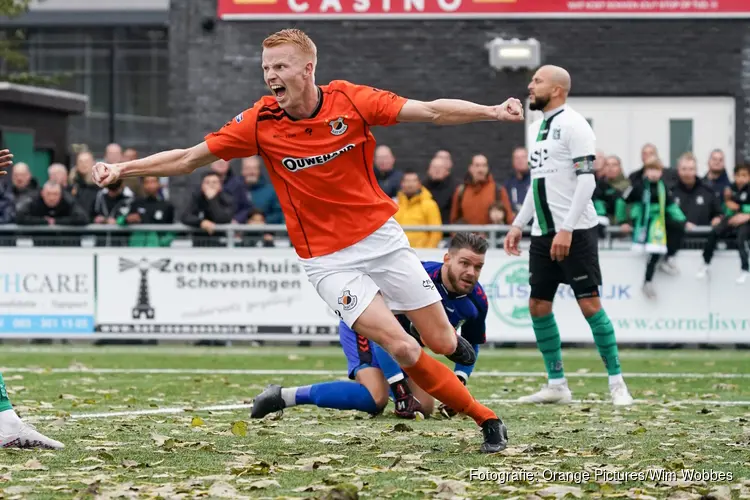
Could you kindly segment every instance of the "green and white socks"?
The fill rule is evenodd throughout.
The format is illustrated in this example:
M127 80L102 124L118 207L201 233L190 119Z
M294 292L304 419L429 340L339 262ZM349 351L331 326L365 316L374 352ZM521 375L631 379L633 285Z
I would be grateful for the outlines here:
M531 317L538 348L542 354L550 385L566 384L563 366L560 333L553 314L541 317ZM609 376L609 384L612 385L623 382L618 350L613 326L605 311L601 309L594 315L586 319L590 326L598 350Z
M586 319L592 331L595 343L609 376L609 382L610 386L620 383L624 383L622 375L614 328L604 309L600 309L597 313Z

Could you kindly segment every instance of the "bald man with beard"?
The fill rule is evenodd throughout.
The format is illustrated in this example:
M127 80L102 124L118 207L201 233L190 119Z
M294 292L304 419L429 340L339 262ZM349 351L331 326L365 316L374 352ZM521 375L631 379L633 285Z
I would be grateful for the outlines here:
M560 333L552 311L553 302L560 284L570 284L582 313L591 328L596 346L608 372L611 397L614 405L629 405L633 402L622 376L613 325L602 307L599 294L602 279L598 256L597 214L592 201L595 184L596 137L587 120L566 103L571 89L571 77L565 69L555 66L543 66L534 75L528 87L530 108L543 112L544 118L532 124L529 130L529 164L531 172L531 187L505 241L505 250L510 255L520 255L519 246L523 228L534 218L529 254L530 312L534 333L548 373L548 383L539 392L520 398L523 403L570 403L573 399L563 371Z

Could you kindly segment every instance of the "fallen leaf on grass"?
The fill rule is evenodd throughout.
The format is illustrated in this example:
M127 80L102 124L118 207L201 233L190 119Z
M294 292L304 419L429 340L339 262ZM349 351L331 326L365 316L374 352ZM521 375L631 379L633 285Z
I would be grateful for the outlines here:
M252 482L247 485L248 488L252 490L257 489L263 489L271 487L280 487L280 484L275 480L268 479L262 480Z
M135 468L140 466L141 465L137 462L132 460L125 460L120 464L125 468Z
M238 494L235 488L229 484L224 482L217 482L212 484L208 491L208 495L211 497L222 498L236 498Z
M557 499L562 499L570 495L576 498L583 498L583 493L581 489L577 487L569 486L552 485L536 492L536 495L545 498L549 498L553 497Z
M257 461L249 464L233 464L230 468L230 472L238 476L249 475L269 475L271 466L267 462L261 461Z
M322 500L359 500L358 490L356 486L348 483L335 486L330 489L323 495L319 497Z
M41 462L35 459L31 459L24 463L23 467L21 467L25 470L48 470L48 468L42 464L41 463Z
M243 421L236 421L232 423L231 429L231 433L236 436L244 437L247 436L247 431L248 427L247 422Z
M205 424L204 420L200 417L199 416L195 416L194 418L193 416L191 423L191 427L196 427L205 425Z
M411 432L414 430L410 426L404 423L399 423L395 425L394 424L393 431L396 432Z
M470 485L467 483L462 481L454 480L444 480L440 481L434 481L436 485L435 492L440 493L446 493L454 495L462 495L466 493L466 488Z
M152 433L151 437L154 441L156 445L156 446L160 447L164 445L166 441L173 439L167 436L161 435L157 433Z
M716 487L712 490L705 496L706 500L731 500L732 497L730 487L725 485Z
M307 492L312 492L324 490L328 490L330 487L326 485L320 484L315 484L313 485L304 486L292 489L293 492L300 492L298 493Z

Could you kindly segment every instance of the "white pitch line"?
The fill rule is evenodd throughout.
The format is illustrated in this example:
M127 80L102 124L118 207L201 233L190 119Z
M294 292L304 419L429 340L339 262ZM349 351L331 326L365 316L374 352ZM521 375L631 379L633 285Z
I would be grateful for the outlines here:
M228 411L248 409L252 408L252 404L230 404L228 405L218 405L194 408L188 407L177 407L153 409L77 414L71 414L67 419L76 420L143 416L150 415L192 413L215 411ZM684 400L666 401L644 400L635 400L635 405L691 406L750 406L750 401L734 401L730 400L724 401ZM518 405L525 404L513 399L488 398L481 401L487 404L499 404ZM594 404L611 405L609 400L573 400L571 404ZM29 421L46 421L57 420L61 418L57 416L33 416L25 419Z
M291 376L301 375L324 376L344 376L348 373L343 370L285 369L206 369L190 368L180 369L158 368L56 368L0 367L0 373L70 374L154 374L177 375L268 375ZM633 373L623 373L624 378L665 378L688 379L741 379L750 378L750 373L692 373L670 372L637 372ZM471 377L547 377L546 372L484 371L474 371ZM606 373L578 372L568 372L565 378L600 378L607 377Z
M750 401L714 400L703 400L697 399L668 401L670 400L646 400L640 399L633 401L635 405L643 404L650 405L675 406L703 405L704 406L750 406ZM512 399L504 399L491 398L482 400L483 403L494 404L512 404L510 405L524 404ZM572 404L601 404L610 405L612 401L606 400L572 400Z
M213 411L228 411L244 409L249 409L253 406L250 404L233 404L231 405L219 405L196 408L184 407L178 407L154 409L96 413L78 414L71 414L68 418L73 420L107 418L150 415L169 414L187 413ZM37 417L31 417L27 420L47 421L62 418L55 416L41 416Z

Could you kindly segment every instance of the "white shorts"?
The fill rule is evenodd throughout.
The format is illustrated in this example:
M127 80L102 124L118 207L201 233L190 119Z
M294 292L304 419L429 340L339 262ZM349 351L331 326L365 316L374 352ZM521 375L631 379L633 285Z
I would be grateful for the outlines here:
M403 312L418 309L441 301L441 297L414 250L410 246L404 231L394 218L390 218L386 223L366 238L348 247L330 254L306 259L299 259L310 281L320 296L350 328L380 290L392 312Z

